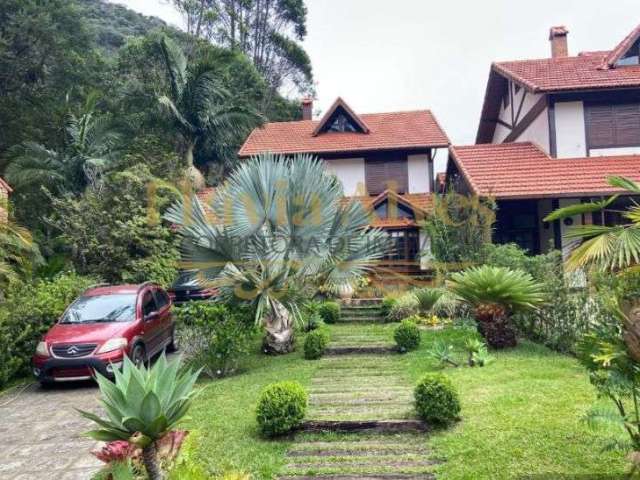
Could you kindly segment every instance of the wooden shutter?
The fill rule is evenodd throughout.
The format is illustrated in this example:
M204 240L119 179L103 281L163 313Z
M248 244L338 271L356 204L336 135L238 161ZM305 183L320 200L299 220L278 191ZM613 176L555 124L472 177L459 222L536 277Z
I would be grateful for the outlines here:
M586 105L585 112L588 144L589 148L607 148L633 146L640 145L640 103L633 103L629 104L591 105Z
M371 195L377 195L388 189L395 188L399 194L408 192L408 166L406 157L402 158L367 158L365 162L365 178L367 191Z

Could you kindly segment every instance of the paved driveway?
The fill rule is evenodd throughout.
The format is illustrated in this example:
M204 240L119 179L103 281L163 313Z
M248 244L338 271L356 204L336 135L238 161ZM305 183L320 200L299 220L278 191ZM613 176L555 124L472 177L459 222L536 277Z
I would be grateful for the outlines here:
M74 385L65 384L48 389L42 389L37 383L23 390L19 388L0 397L0 480L50 479L63 480L88 480L103 464L88 452L98 447L99 443L82 435L86 431L93 428L90 422L81 417L73 408L78 408L94 411L98 410L98 387L92 383L83 383Z

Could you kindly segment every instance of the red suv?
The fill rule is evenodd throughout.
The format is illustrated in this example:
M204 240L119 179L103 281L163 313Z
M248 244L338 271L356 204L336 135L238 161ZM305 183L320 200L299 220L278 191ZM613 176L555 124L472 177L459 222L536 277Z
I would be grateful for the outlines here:
M172 303L167 293L156 284L147 283L140 285L125 285L117 286L99 285L88 289L68 307L57 323L46 333L37 347L33 360L33 373L42 384L91 379L95 370L108 377L113 377L113 370L120 367L125 354L135 362L143 363L166 348L170 351L176 349L175 330L171 309Z

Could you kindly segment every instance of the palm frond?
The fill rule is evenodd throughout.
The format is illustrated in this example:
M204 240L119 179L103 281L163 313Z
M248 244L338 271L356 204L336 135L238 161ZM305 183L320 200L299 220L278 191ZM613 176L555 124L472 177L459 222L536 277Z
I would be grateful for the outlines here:
M618 197L617 195L601 201L581 203L570 205L566 207L560 208L552 212L543 219L545 222L549 222L588 213L597 212L602 210L613 203Z
M185 55L177 44L167 36L163 36L159 43L161 53L169 79L171 91L173 99L179 99L182 95L183 90L186 82L187 72L187 61Z

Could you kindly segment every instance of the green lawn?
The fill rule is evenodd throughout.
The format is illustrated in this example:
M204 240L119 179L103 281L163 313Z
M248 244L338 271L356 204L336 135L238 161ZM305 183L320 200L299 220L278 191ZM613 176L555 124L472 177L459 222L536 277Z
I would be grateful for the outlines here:
M450 429L433 433L424 439L433 452L433 457L447 460L437 468L438 480L471 479L515 479L527 475L543 475L547 478L557 478L561 475L617 475L625 472L626 464L623 453L600 453L604 438L591 432L578 420L596 399L586 375L575 360L528 342L523 342L517 349L494 354L495 362L483 368L458 367L446 369L460 392L462 404L462 421ZM187 428L199 430L199 435L195 455L199 463L216 473L232 470L240 470L264 479L272 478L280 472L284 464L283 456L291 441L267 441L260 438L255 427L254 410L257 396L263 385L280 380L296 380L308 387L318 362L304 360L299 352L283 357L266 357L256 353L250 360L245 371L237 376L204 384L204 390L195 402ZM468 330L449 328L442 331L424 331L421 349L400 358L411 381L416 381L422 374L439 368L427 354L429 345L440 338L459 345L471 334ZM365 332L374 334L377 340L391 337L394 325L342 325L331 327L336 337L356 338Z

